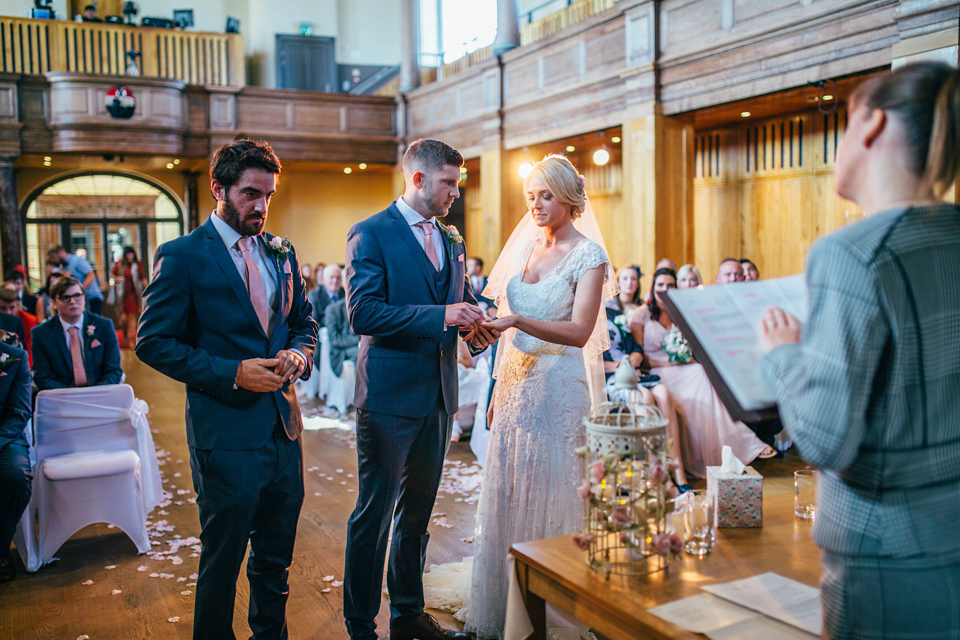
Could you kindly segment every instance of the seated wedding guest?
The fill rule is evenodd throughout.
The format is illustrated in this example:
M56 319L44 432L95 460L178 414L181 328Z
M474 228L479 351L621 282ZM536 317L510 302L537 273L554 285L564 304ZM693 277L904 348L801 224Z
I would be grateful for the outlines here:
M314 279L314 268L308 263L301 264L301 274L304 280L306 291L311 291L315 288L317 283Z
M676 263L668 258L662 258L655 267L654 272L662 268L672 269L670 270L676 271L677 269ZM651 282L651 288L644 295L643 299L643 303L645 304L649 303L652 289L652 279Z
M703 285L703 280L699 270L694 264L684 264L677 272L677 288L680 289L694 288Z
M18 522L30 499L32 487L32 478L28 452L28 443L24 435L24 430L31 415L31 379L26 354L23 350L0 342L0 417L0 583L11 581L16 576L16 567L10 552L12 539Z
M747 465L757 457L770 458L776 455L775 450L761 441L754 432L741 422L734 421L713 388L702 366L689 356L689 348L674 348L673 344L684 345L662 302L663 292L676 287L676 275L671 269L660 269L654 275L654 284L650 302L638 310L631 319L630 326L636 339L642 344L651 373L658 375L670 391L674 401L685 417L685 427L681 439L681 453L688 473L697 477L705 477L706 466L720 466L722 446L729 445L737 457Z
M325 313L325 325L327 329L327 336L330 346L330 365L335 376L340 377L342 374L344 361L349 361L356 364L360 338L351 330L346 313L346 300L342 298L327 306Z
M313 306L313 316L320 327L325 326L324 313L328 305L344 298L344 291L342 287L342 275L341 268L335 264L330 264L323 268L318 288L308 293L308 299Z
M642 275L639 268L633 264L621 268L618 274L619 294L605 304L610 346L603 354L604 373L608 382L607 392L609 396L613 388L613 378L621 362L625 357L633 368L639 370L644 362L644 353L641 344L637 342L629 328L629 320L641 306L642 301L639 294L639 283ZM676 412L668 390L663 384L657 384L651 391L641 386L642 404L656 405L669 421L667 428L668 436L674 443L669 455L677 461L681 460L679 429ZM681 467L676 475L678 485L688 489L685 473Z
M118 384L121 380L120 352L113 321L84 310L84 293L79 281L67 275L55 285L52 292L53 302L57 314L35 328L32 333L34 354L34 381L39 390L58 388Z
M26 276L22 266L17 265L6 278L7 284L12 285L17 292L20 302L21 308L27 312L36 315L35 313L37 302L37 297L29 289L26 284Z
M5 314L19 319L22 324L25 339L24 346L28 355L28 360L32 367L32 344L31 331L38 325L36 316L23 310L21 306L20 300L15 290L10 286L4 285L0 290L0 314Z
M72 254L67 252L63 246L56 246L49 250L47 256L51 256L58 261L62 269L81 283L86 297L86 307L92 312L98 315L101 310L103 303L103 296L96 273L86 257L86 252L82 247Z
M726 258L720 263L717 274L716 281L719 284L738 282L744 281L744 275L743 268L740 261L734 258Z
M308 293L321 286L323 278L323 271L327 265L322 262L318 262L313 268L313 274L311 279L312 285L308 290Z
M960 209L947 194L960 171L960 73L955 66L928 61L903 65L865 81L847 100L848 124L835 158L836 193L862 207L865 217L815 241L807 256L806 273L809 295L809 316L803 325L779 308L768 309L761 322L762 372L775 391L781 417L805 460L820 469L813 538L822 551L821 597L823 613L823 637L838 640L960 639L960 422L960 312L957 283L960 279Z
M482 259L478 257L471 257L466 262L466 271L469 277L471 288L476 298L480 301L482 297L482 293L487 284L487 277L483 273L484 264ZM488 300L484 299L488 304Z
M44 287L38 292L35 313L38 323L52 317L55 312L52 302L52 298L50 292L58 280L63 276L63 272L58 269L47 274Z
M755 264L750 260L746 258L741 258L740 262L742 266L744 277L744 281L754 281L759 280L759 272Z
M16 316L0 312L0 332L17 337L15 343L8 337L3 341L9 344L14 344L19 347L25 349L26 336L24 327L22 321Z

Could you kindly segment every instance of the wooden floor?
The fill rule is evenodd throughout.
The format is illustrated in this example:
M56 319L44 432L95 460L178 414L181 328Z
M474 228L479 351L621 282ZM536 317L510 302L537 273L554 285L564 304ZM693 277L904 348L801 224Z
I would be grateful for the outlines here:
M149 414L170 504L155 510L149 517L154 555L137 556L135 546L122 534L101 524L86 528L68 541L57 554L60 560L32 574L23 572L12 582L0 585L0 638L20 640L118 640L191 638L198 547L180 542L199 535L199 525L190 476L183 418L184 388L141 364L130 351L123 351L123 366L137 395L149 404ZM356 455L350 430L329 429L304 432L306 496L299 523L297 543L291 575L288 614L291 639L339 640L347 637L342 618L342 587L346 521L356 499ZM448 458L448 471L435 507L427 564L443 563L471 556L477 494L476 461L466 444L453 443ZM765 477L764 493L792 492L792 472L804 463L791 451L782 460L756 461L753 466ZM250 637L246 617L248 593L245 576L238 581L234 627L238 638ZM388 607L384 601L377 621L382 639L387 637ZM441 620L455 625L450 616L440 615Z

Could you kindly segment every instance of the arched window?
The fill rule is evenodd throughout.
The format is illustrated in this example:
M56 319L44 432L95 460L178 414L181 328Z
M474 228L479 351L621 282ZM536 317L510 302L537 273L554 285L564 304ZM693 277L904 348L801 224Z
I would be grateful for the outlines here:
M122 254L124 246L133 247L144 265L152 272L153 253L158 245L183 234L183 207L174 194L162 186L140 176L113 172L75 174L58 178L37 188L25 199L21 210L25 235L26 265L31 282L42 285L46 277L45 268L47 249L61 244L71 252L84 251L104 286L107 282L110 267Z

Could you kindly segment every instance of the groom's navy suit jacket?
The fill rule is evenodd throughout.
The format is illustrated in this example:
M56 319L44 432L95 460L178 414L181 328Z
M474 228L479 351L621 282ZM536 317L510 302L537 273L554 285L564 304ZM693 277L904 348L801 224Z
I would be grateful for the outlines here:
M272 436L278 415L293 434L302 431L301 415L292 381L273 393L259 393L233 387L240 361L251 358L270 358L283 349L299 349L308 359L303 378L310 376L317 333L295 252L291 249L285 257L270 257L278 283L278 302L271 336L267 336L258 320L245 283L210 219L187 235L161 245L156 252L153 280L144 291L144 309L139 324L136 353L142 361L168 376L187 384L186 420L188 444L197 449L255 449L264 445ZM263 238L268 242L274 236L264 233Z
M355 406L360 409L410 418L423 418L434 408L440 388L446 413L451 417L458 409L457 328L444 326L445 305L463 302L476 303L465 274L465 248L463 243L452 243L441 233L438 240L445 243L444 253L449 279L435 270L396 205L392 203L387 209L350 228L347 238L345 287L350 326L361 338L358 355ZM439 282L450 282L443 288Z

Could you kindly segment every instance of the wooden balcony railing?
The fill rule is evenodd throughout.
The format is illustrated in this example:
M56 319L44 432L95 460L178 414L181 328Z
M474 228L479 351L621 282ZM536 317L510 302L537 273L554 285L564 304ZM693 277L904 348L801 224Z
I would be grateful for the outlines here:
M549 15L541 20L528 24L520 29L520 45L526 45L537 41L596 14L613 7L617 0L580 0L561 10Z
M0 72L41 75L49 71L63 71L100 75L123 75L126 68L126 51L140 51L139 66L140 76L180 80L189 84L224 86L245 86L245 71L241 36L237 34L223 34L154 29L120 25L0 17Z

